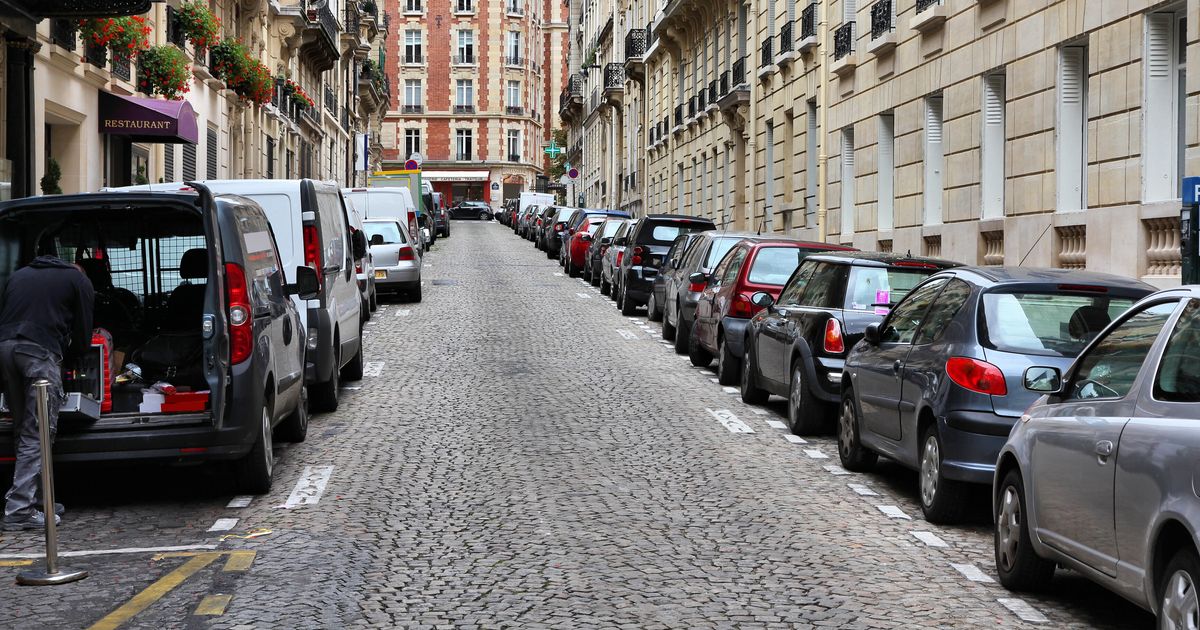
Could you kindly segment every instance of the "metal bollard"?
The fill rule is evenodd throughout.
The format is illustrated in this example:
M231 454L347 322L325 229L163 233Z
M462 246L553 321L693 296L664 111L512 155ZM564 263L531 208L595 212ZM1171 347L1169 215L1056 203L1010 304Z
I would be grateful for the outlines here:
M48 389L50 383L42 378L34 383L37 396L37 416L39 428L41 457L41 477L43 501L43 512L45 519L46 561L45 570L33 569L19 573L16 579L17 583L23 585L56 585L80 580L88 576L87 571L71 571L58 568L57 533L55 520L53 470L50 439Z

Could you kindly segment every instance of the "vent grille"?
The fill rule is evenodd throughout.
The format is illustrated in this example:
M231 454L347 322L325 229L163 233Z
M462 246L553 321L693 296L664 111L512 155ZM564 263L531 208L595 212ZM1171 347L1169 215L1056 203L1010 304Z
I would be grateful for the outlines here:
M1085 49L1081 47L1067 47L1062 50L1062 60L1060 70L1060 79L1059 83L1062 102L1066 104L1079 104L1082 100L1083 62L1083 56Z

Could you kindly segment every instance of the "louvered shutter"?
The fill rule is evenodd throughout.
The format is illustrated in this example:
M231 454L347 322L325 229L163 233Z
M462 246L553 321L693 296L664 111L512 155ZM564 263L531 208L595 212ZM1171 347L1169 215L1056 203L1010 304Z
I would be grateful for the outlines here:
M1086 139L1085 127L1087 78L1085 70L1086 48L1078 46L1062 47L1060 54L1058 89L1057 193L1057 211L1071 211L1083 209L1086 205L1084 198L1085 145Z
M926 122L925 126L924 189L924 225L937 225L943 223L942 206L944 149L943 144L943 103L941 95L927 97L925 103Z
M878 185L878 203L877 222L879 230L892 230L894 225L894 118L890 113L879 116L878 163L877 181Z
M983 76L983 125L981 141L981 180L982 214L983 218L995 218L1004 216L1005 140L1005 109L1006 105L1005 88L1006 78L1004 74L996 73Z
M1175 105L1173 25L1175 21L1174 13L1155 13L1147 15L1146 24L1144 112L1143 181L1144 187L1143 196L1146 201L1171 199L1178 196L1175 184L1177 155L1178 128L1175 122L1178 118Z
M855 160L854 133L853 128L842 129L841 164L841 239L844 243L855 232Z

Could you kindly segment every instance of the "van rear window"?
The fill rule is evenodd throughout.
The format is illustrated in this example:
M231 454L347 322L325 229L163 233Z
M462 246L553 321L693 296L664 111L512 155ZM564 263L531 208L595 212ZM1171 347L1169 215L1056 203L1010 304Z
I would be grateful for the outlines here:
M364 223L364 229L371 244L381 244L385 245L404 244L407 242L402 231L396 223L390 222L375 221ZM382 242L377 242L376 235L381 238Z

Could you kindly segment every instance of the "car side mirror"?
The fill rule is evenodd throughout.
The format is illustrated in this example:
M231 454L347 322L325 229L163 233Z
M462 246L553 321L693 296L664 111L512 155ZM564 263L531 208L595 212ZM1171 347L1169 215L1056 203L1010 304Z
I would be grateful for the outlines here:
M864 338L870 345L879 345L881 338L880 323L874 323L868 324L864 331Z
M362 230L354 230L351 236L353 253L353 258L357 260L365 257L367 253L367 240L365 235Z
M316 298L320 290L320 286L318 272L310 266L300 266L296 268L295 283L291 284L285 285L285 292L290 295L297 295L302 299L307 300Z
M369 244L372 245L384 245L384 238L382 234L376 234L371 237Z
M1057 368L1044 366L1033 366L1026 369L1023 376L1023 385L1027 390L1044 394L1057 394L1061 392L1063 387L1061 372Z
M756 306L762 308L767 308L773 305L775 301L773 297L769 293L763 292L756 292L751 297L751 303Z
M581 240L585 242L591 242L594 238L589 234L584 233L581 237Z
M617 246L626 246L628 243L628 239L623 237L618 239L614 239L613 244Z
M689 283L694 284L707 284L709 279L707 275L701 272L694 272L688 276Z

